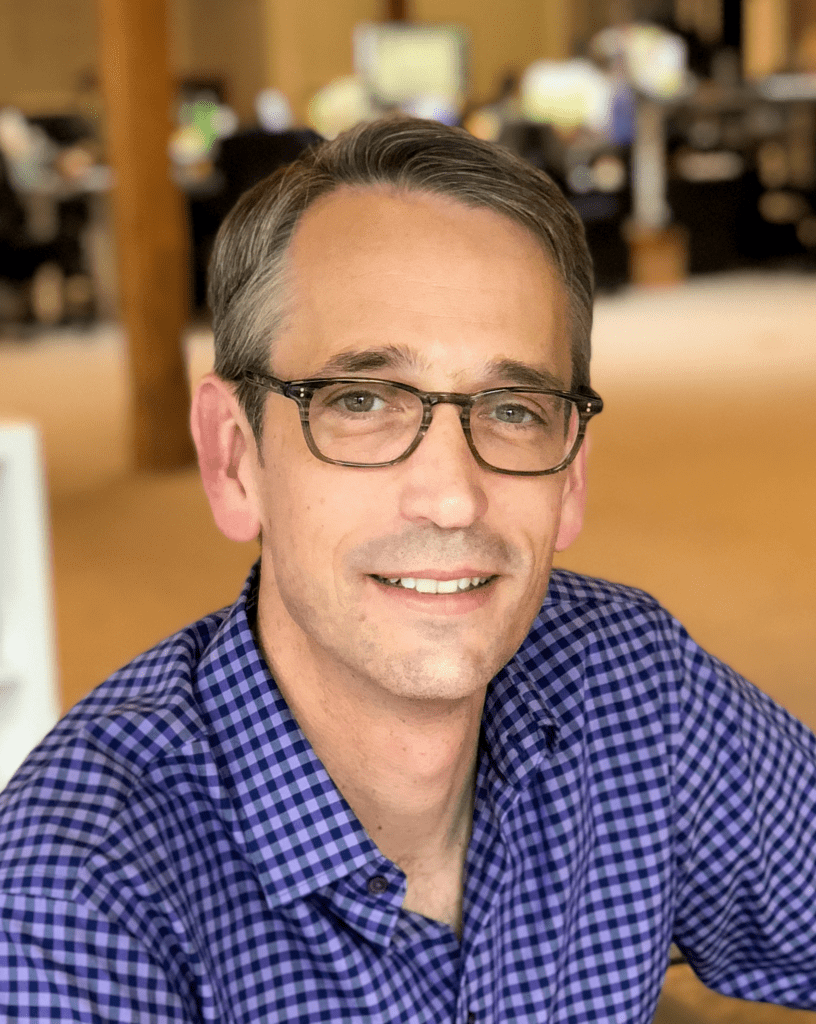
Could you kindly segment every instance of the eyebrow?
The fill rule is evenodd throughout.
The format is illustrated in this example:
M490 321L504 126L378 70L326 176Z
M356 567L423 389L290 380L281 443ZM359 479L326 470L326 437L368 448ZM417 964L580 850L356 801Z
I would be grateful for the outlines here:
M543 367L538 367L512 359L503 359L490 362L487 366L489 376L496 377L509 381L519 386L557 390L568 390L568 385L552 372Z
M392 345L338 353L320 367L313 376L320 377L340 373L359 373L386 368L397 369L405 368L416 369L425 360L421 360L413 353L407 349Z
M353 374L385 369L427 370L429 365L426 359L409 349L394 344L366 349L338 353L320 367L313 375L318 378L347 373ZM513 359L505 358L487 361L470 368L479 380L495 382L494 386L505 385L556 390L568 390L568 386L560 378L544 367L536 366Z

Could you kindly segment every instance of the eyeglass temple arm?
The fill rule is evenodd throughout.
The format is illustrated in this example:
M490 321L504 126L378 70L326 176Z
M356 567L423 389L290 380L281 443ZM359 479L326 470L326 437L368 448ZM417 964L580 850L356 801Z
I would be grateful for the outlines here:
M289 382L284 381L269 374L258 373L254 371L244 371L238 380L244 380L280 394L286 394L286 390Z

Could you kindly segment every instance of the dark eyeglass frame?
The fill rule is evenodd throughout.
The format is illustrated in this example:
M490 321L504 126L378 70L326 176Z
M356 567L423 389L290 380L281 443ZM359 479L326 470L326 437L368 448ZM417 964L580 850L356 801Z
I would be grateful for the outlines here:
M460 422L471 452L479 465L488 471L517 476L542 476L557 473L569 466L577 454L583 441L589 419L603 411L602 397L589 387L581 387L575 392L532 387L510 386L485 390L472 394L441 392L424 392L410 385L379 378L355 377L314 378L285 381L268 374L246 371L241 376L241 380L279 394L296 402L299 408L302 431L308 447L316 458L330 464L354 468L381 468L397 464L407 459L418 447L431 425L434 406L441 404L453 404L460 408ZM384 385L408 392L422 401L423 415L414 440L400 456L386 462L364 463L335 460L323 454L317 447L311 432L309 417L309 408L314 393L324 387L338 384L363 384ZM550 469L529 471L503 469L486 462L477 449L472 437L470 426L470 411L479 399L498 393L528 393L552 395L573 402L578 410L579 426L572 449L558 465Z

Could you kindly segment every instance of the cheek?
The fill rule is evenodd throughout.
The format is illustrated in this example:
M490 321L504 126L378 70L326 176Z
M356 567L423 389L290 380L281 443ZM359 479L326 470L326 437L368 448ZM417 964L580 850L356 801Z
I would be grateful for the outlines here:
M263 503L262 512L271 535L284 537L288 534L297 535L298 530L319 492L311 479L316 461L307 448L294 407L290 410L288 404L284 411L291 413L288 417L268 418L265 424L264 441L264 465L260 468Z
M543 597L548 583L561 517L561 486L544 486L537 489L531 500L519 500L513 508L507 510L503 521L506 530L514 520L518 531L513 541L520 548L527 563L527 577L525 589L531 602L538 605Z
M561 513L563 487L560 480L549 477L531 478L522 481L529 486L525 489L519 489L518 493L508 496L498 522L508 529L514 524L518 534L524 538L525 545L537 559L552 549L559 526Z
M311 580L334 576L337 580L342 569L343 554L354 536L366 532L366 524L378 499L359 487L350 487L334 467L321 463L307 453L308 460L291 460L276 472L271 471L271 463L267 463L263 502L264 548L279 573Z
M326 521L329 517L326 510L327 498L315 491L301 475L288 472L271 478L266 489L263 512L266 528L265 532L273 557L284 562L296 557L301 559L318 550L325 544Z

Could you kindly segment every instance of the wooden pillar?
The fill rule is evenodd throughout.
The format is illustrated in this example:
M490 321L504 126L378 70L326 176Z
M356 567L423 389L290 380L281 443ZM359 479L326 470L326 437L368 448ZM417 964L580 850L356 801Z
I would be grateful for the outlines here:
M802 72L816 72L816 0L797 0L790 8L792 52L794 70Z
M784 70L787 66L789 55L789 0L743 0L743 71L746 79L753 80Z
M135 462L137 469L164 470L191 464L194 456L188 425L189 392L181 339L189 314L189 282L187 229L180 192L171 180L168 151L174 90L169 68L166 0L98 0L100 61L106 106L109 155L114 175L113 199L123 320L127 338L131 372Z

